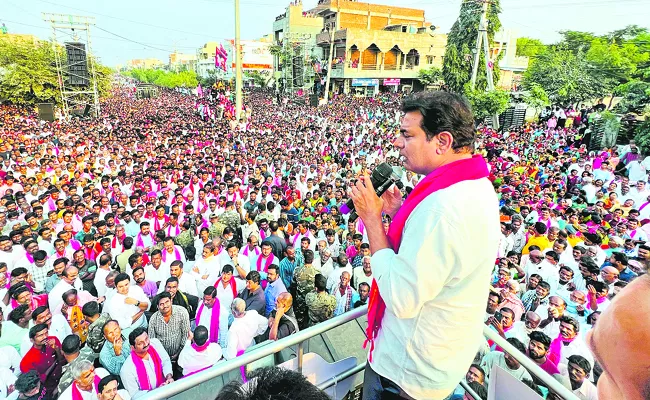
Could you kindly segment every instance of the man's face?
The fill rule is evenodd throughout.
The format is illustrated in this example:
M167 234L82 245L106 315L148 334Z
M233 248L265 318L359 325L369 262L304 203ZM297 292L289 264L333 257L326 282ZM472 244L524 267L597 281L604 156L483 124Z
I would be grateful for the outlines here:
M31 339L33 343L37 346L42 346L46 344L49 330L48 329L44 329L36 333L35 338Z
M119 294L123 295L127 295L129 290L130 283L129 280L122 280L116 285L116 289Z
M183 272L181 267L177 265L171 265L170 268L170 275L177 278L181 276Z
M271 283L275 282L278 278L279 275L278 274L276 269L269 269L267 275L267 279L269 283Z
M203 297L203 301L207 308L212 308L215 303L215 298L210 295L204 295Z
M40 324L41 323L45 324L49 327L51 323L52 317L52 315L49 309L39 314L36 318L36 323Z
M536 329L539 325L541 321L541 318L535 313L530 311L526 313L525 318L525 324L526 328L531 329Z
M536 341L532 340L529 342L528 349L528 354L531 359L536 360L542 359L542 358L546 356L547 352L547 349L542 345L543 344Z
M363 300L367 299L369 294L369 290L368 286L364 285L361 285L359 288L359 294L362 300Z
M571 381L575 386L580 387L584 381L589 375L589 371L586 371L575 363L569 362L568 367L569 377Z
M140 269L138 269L133 275L134 279L137 284L140 284L145 281L145 275L144 270Z
M121 329L118 323L112 322L110 322L105 326L104 331L104 335L107 341L113 343L118 339L121 337Z
M399 152L404 162L404 166L409 170L421 174L425 174L430 171L431 165L435 165L441 154L439 140L427 140L426 134L422 128L422 122L423 118L419 111L407 112L403 117L400 129L401 133L395 140L393 144Z
M511 327L514 321L514 316L511 314L507 312L502 312L502 320L501 322L504 328L508 328Z
M173 299L175 296L178 290L178 283L176 282L168 282L165 287L165 291L171 294Z
M494 295L490 295L488 298L487 309L486 307L486 312L490 314L494 314L499 304L499 300L498 296Z
M340 282L340 286L343 287L347 287L349 283L350 279L350 275L347 273L345 272L341 274Z
M479 384L483 384L484 380L484 376L482 372L481 371L474 367L470 367L466 375L466 380L468 384L472 382L478 382Z
M562 321L559 328L561 336L565 339L574 339L577 333L574 326L573 325L566 322Z
M232 272L222 272L221 277L223 283L229 283L232 278L233 274ZM271 281L270 279L268 280L272 282L275 280Z
M161 265L162 259L162 255L160 254L156 254L151 257L151 262L154 267L157 268Z
M133 350L138 354L143 354L147 352L149 348L150 344L150 340L148 335L145 331L142 334L135 339L135 343L132 347Z
M271 254L272 250L271 246L265 245L264 244L261 248L262 253L264 257L268 257Z
M246 283L246 288L250 291L254 291L258 288L259 284L251 280L247 280Z
M162 315L167 315L171 312L172 306L172 304L171 299L167 298L161 298L158 303L158 308Z
M549 303L548 308L549 310L552 314L554 318L558 318L564 315L564 311L566 307L566 304L558 297L553 297L549 298Z

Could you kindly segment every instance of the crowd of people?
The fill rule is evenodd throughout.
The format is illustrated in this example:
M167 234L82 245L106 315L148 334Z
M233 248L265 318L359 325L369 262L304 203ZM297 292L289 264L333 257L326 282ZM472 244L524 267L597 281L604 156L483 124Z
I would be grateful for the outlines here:
M351 220L339 210L349 197L349 185L383 160L399 166L399 154L390 145L399 132L401 95L385 94L372 98L337 96L327 105L317 108L274 100L273 93L257 90L247 92L241 119L234 119L229 90L207 90L202 99L166 90L152 99L136 99L132 90L119 86L101 103L101 118L44 123L26 108L0 104L0 230L0 384L0 397L27 399L128 399L238 356L255 343L279 339L367 303L373 276L370 249L362 220ZM594 386L601 372L585 339L614 295L648 268L650 247L645 245L650 229L650 188L646 188L648 163L635 145L589 153L581 140L589 112L583 109L579 125L538 123L498 132L485 128L480 129L478 151L490 162L490 178L500 198L502 235L486 312L486 324L584 399L596 399ZM550 397L554 394L502 349L486 340L465 379L484 399L492 366L497 365ZM407 196L420 178L405 170L403 196ZM469 396L459 388L454 396Z

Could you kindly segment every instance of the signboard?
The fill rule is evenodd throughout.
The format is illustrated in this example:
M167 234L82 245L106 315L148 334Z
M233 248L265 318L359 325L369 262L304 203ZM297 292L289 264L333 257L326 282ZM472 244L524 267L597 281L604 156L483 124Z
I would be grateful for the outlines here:
M379 84L379 79L361 78L353 78L352 81L352 86L355 87L361 87L378 86Z
M386 86L399 86L401 81L401 79L399 78L393 78L391 79L384 79L383 81L383 85Z
M246 41L242 40L240 43L242 54L242 69L252 69L259 70L264 69L273 70L273 56L269 50L271 43L252 41ZM230 67L234 69L236 67L234 53L232 53L232 49L234 49L234 40L230 40L232 57L228 57L232 62Z

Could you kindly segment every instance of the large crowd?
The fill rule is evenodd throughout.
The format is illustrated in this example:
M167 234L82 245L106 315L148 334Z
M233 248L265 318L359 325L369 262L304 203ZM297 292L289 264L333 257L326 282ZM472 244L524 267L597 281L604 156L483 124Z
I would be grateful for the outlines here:
M0 104L0 313L0 398L41 399L128 399L240 355L255 343L279 339L367 303L372 279L371 253L363 223L340 213L340 206L348 200L350 184L382 161L400 166L399 154L390 145L399 132L401 94L382 94L371 98L336 95L328 105L315 108L280 99L263 90L247 90L241 118L236 118L228 88L205 90L201 98L167 90L152 99L137 99L131 86L118 86L102 103L100 118L45 123L27 108ZM649 158L644 160L635 144L589 152L584 139L599 109L546 109L538 122L497 132L480 126L478 150L490 164L492 181L500 199L502 234L484 323L584 399L597 399L595 385L601 371L584 338L612 299L627 283L645 272L650 261L650 247L645 245L650 230ZM474 391L485 398L492 368L495 364L550 398L555 395L500 347L486 340L465 378ZM417 184L419 177L403 172L404 196ZM459 388L453 397L470 396Z

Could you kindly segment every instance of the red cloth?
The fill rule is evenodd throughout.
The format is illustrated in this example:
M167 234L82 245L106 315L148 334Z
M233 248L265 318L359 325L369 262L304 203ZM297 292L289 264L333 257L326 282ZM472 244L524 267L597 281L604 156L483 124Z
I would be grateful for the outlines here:
M49 395L53 392L57 385L62 375L63 360L59 360L54 349L48 345L44 345L43 349L37 349L33 347L27 352L21 361L20 366L21 372L25 373L31 370L36 370ZM59 349L62 346L56 337L51 336L47 339L54 339L56 345ZM55 366L47 376L46 373L54 364Z
M481 155L474 155L470 158L461 160L448 164L436 169L419 182L406 199L392 221L388 233L388 241L395 253L399 251L402 236L405 225L411 213L426 197L435 192L449 187L462 181L486 178L489 174L486 162ZM372 362L372 353L374 349L374 341L381 327L381 322L386 309L386 305L380 294L377 282L373 278L370 294L368 312L368 324L366 332L367 339L364 343L364 349L369 341L370 343L369 361Z

